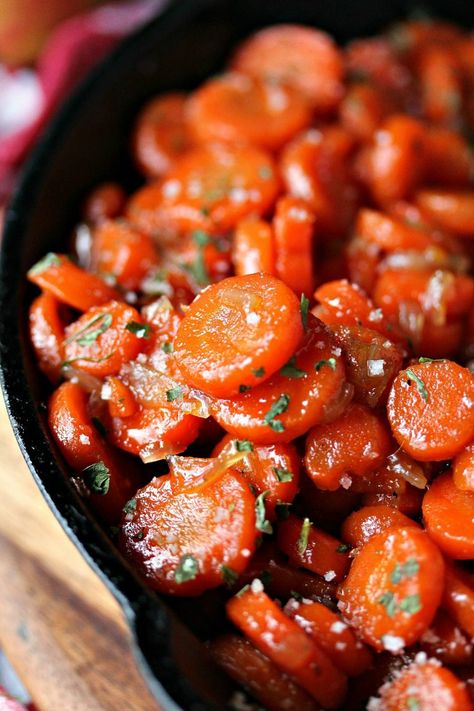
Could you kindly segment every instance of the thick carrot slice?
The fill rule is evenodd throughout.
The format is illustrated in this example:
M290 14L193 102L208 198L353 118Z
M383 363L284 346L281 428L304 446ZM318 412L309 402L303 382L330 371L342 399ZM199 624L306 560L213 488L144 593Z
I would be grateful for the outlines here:
M407 370L401 371L393 383L388 402L387 411L393 434L401 446L414 458L423 461L437 461L450 458L459 453L472 437L474 429L474 375L468 370L449 360L416 364Z
M123 517L120 536L120 546L133 561L151 587L164 593L180 596L194 596L224 583L228 575L236 575L244 570L254 549L258 532L255 527L255 500L246 483L237 473L233 472L220 478L200 492L173 493L169 474L155 479L137 492Z
M324 531L313 526L309 519L303 520L291 514L286 520L281 521L278 527L278 544L281 550L287 555L295 566L303 567L319 575L323 576L326 580L339 582L343 579L348 568L349 560L346 546L339 540Z
M286 604L285 612L301 626L315 641L339 669L349 676L357 676L364 672L372 663L372 656L366 646L357 639L353 631L341 619L338 615L323 604L306 600L299 602L293 599Z
M34 348L39 367L52 383L57 383L61 376L61 365L64 360L63 338L65 325L60 314L60 302L51 294L44 292L34 300L30 307L29 314L29 325L30 339Z
M263 592L263 587L259 580L255 582L251 586L228 601L226 608L231 621L242 631L261 652L267 656L281 669L289 675L327 709L338 708L344 699L346 692L346 677L333 664L327 656L295 622L286 616L277 604Z
M134 414L138 410L138 405L132 391L118 378L113 376L107 378L101 391L101 398L107 401L108 405L109 413L111 417L128 417Z
M453 483L459 490L474 492L474 440L462 451L453 459Z
M415 197L416 203L431 220L442 228L452 232L460 237L472 239L474 235L474 191L450 190L438 188L420 190Z
M362 476L376 470L390 452L391 442L389 431L380 418L366 406L352 403L339 418L330 423L317 425L309 432L306 442L305 464L307 472L315 484L322 489L335 490L341 486L350 486L351 480L350 475Z
M419 526L413 521L397 509L392 507L381 505L375 505L373 506L365 506L358 510L351 513L344 522L341 529L341 536L343 540L353 547L361 547L366 543L374 536L390 528L397 527L402 527Z
M426 533L420 529L411 528L391 528L371 538L360 550L358 555L353 561L349 574L338 590L339 607L344 617L366 643L380 651L386 649L392 652L397 652L418 640L430 625L441 600L444 582L444 563L441 555Z
M145 175L154 179L167 173L172 167L177 159L190 147L191 141L186 127L185 110L187 99L184 94L171 93L159 96L151 100L140 113L135 128L133 138L133 153L136 162Z
M210 644L210 651L213 658L232 678L243 686L269 711L287 711L290 707L300 711L318 711L318 705L267 657L247 640L233 634L227 634L214 640Z
M443 552L453 559L474 559L474 491L462 491L456 487L451 472L446 472L437 478L431 485L424 497L423 504L423 514L426 530Z
M126 200L126 196L122 187L118 183L109 182L103 183L98 186L91 192L86 201L83 210L85 220L93 225L97 225L106 220L116 219L122 213Z
M233 442L236 448L246 452L245 457L235 464L234 468L253 486L258 494L264 496L264 502L266 515L270 521L276 520L278 504L291 504L298 491L300 466L298 453L294 445L281 443L265 446L253 444L247 440L234 440L231 435L226 435L216 446L212 453L214 457L221 453L223 449Z
M122 220L118 221L105 221L95 230L92 245L92 269L102 274L113 276L121 287L127 290L139 290L143 280L150 271L156 269L159 260L156 247L151 237L147 234L141 233L132 228Z
M403 709L416 709L420 711L431 711L441 703L444 711L472 711L472 705L465 684L458 679L452 672L438 664L433 660L420 662L416 661L408 667L401 669L396 678L386 684L379 690L380 698L380 708L386 711L399 711Z
M311 209L310 205L301 199L285 196L277 202L275 215L273 219L276 275L297 293L303 293L307 296L311 296L314 285L313 256L316 217Z
M322 304L326 310L331 312L333 318L330 323L340 323L344 325L362 325L371 328L383 327L383 314L377 311L369 298L357 283L351 283L346 279L338 279L321 285L314 293L314 298Z
M423 250L428 248L433 245L433 240L429 234L421 230L393 218L386 214L367 208L359 210L355 228L357 234L367 240L374 243L383 250L389 252L401 250Z
M280 188L279 181L273 160L267 153L258 148L214 145L193 149L179 159L163 181L142 188L130 200L127 211L128 217L133 224L147 232L175 234L189 230L201 229L214 234L221 233L233 228L241 219L249 215L265 215L273 205Z
M279 25L262 30L255 34L248 40L242 44L234 57L232 65L235 70L266 80L292 86L301 91L319 112L325 112L334 108L344 93L342 82L344 70L341 54L331 38L326 34L312 28L295 25Z
M375 131L382 122L386 115L387 111L387 103L382 96L381 92L374 86L362 83L358 83L349 87L345 96L341 102L339 109L339 118L342 126L358 139L362 141L369 141Z
M474 660L473 653L473 646L471 642L451 617L441 610L439 610L431 626L423 636L420 642L421 648L430 656L435 656L441 663L453 666L457 666L472 665Z
M116 301L111 301L101 306L92 307L76 321L69 325L65 331L64 351L65 355L65 365L72 365L77 368L97 377L103 377L117 374L123 363L135 358L145 346L149 330L142 320L136 309L122 302Z
M303 333L299 302L291 290L279 280L269 275L256 274L243 277L233 277L211 286L193 302L180 325L175 342L175 358L186 382L213 396L227 397L256 385L266 379L285 364L300 343Z
M288 442L305 433L310 427L327 419L333 419L344 408L352 391L345 384L341 349L337 347L331 333L315 318L309 313L305 339L296 353L280 371L258 386L231 399L217 399L211 403L212 415L224 429L235 437L241 439L247 438L258 444L270 444L278 442Z
M446 563L446 574L445 589L443 599L443 606L450 615L457 623L471 638L474 637L474 576L462 568L451 563Z
M187 113L188 125L191 133L198 143L218 142L229 143L248 143L272 150L278 149L297 133L308 125L311 119L311 111L309 103L299 91L287 86L283 86L235 72L222 75L210 80L199 88L190 98Z
M235 231L232 252L232 259L236 275L241 276L261 272L269 274L275 274L275 259L272 226L268 223L262 220L248 218L238 223Z
M100 305L115 299L120 299L119 293L97 276L89 273L74 264L64 255L49 253L28 271L28 279L45 291L56 297L60 301L80 311L86 311L94 306Z
M136 473L132 464L109 446L100 435L87 411L88 395L76 384L66 381L53 394L50 400L48 420L51 431L66 461L82 478L92 505L107 522L116 523L120 517L122 507L135 491L138 483Z

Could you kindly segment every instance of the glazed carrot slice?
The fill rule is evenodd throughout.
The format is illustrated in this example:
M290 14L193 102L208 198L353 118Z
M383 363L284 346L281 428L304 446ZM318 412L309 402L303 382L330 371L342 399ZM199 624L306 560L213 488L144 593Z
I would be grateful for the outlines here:
M280 188L279 181L273 160L266 152L255 147L244 147L211 145L191 150L179 159L163 181L141 188L130 200L127 210L128 219L139 228L147 232L172 235L189 230L201 229L214 234L221 233L233 228L241 219L249 215L265 215L273 205Z
M330 658L339 669L349 676L357 676L364 672L372 663L372 655L364 644L359 641L352 630L341 619L337 614L321 603L304 600L300 602L292 598L283 610L304 629Z
M93 225L97 225L106 220L111 220L116 218L122 213L126 200L126 196L124 190L118 183L108 182L99 185L91 192L86 201L83 209L84 219Z
M272 226L263 220L248 218L238 223L234 234L232 253L232 259L236 275L241 276L261 272L269 274L275 274L275 259Z
M271 150L278 149L297 133L309 124L312 116L309 103L299 91L288 86L277 85L273 82L260 80L241 73L234 72L221 75L208 81L192 94L187 109L187 117L189 129L196 142L205 144L211 142L248 143Z
M289 558L291 563L296 566L302 567L324 577L326 580L339 582L343 579L348 568L349 560L346 546L333 536L314 526L308 518L303 520L291 514L286 520L281 521L278 527L278 534L277 538L279 547Z
M147 234L141 233L133 229L122 220L118 221L104 221L95 230L92 243L92 255L91 266L93 270L101 274L113 276L118 284L126 290L139 290L143 280L150 271L156 269L159 260L156 247L151 237Z
M254 549L258 532L255 527L255 500L246 483L237 473L233 472L222 477L200 492L173 493L169 474L156 478L139 491L127 507L121 525L120 546L144 576L150 586L163 593L181 596L193 596L223 584L229 574L237 575L244 570Z
M440 188L420 190L416 195L415 201L422 211L436 224L442 228L452 232L460 237L471 239L474 234L474 191L464 190L448 190Z
M339 118L342 126L358 139L362 141L369 141L374 133L385 117L387 112L387 103L383 98L381 92L374 86L362 83L358 83L349 87L339 107Z
M303 335L303 329L298 299L284 283L270 275L255 274L241 277L232 277L211 286L195 299L181 323L176 337L174 354L185 381L211 395L224 398L254 386L266 379L285 364L300 343Z
M438 664L434 660L422 661L416 661L408 667L402 668L396 678L384 685L379 691L381 708L385 711L400 711L400 709L416 709L420 711L430 711L442 701L443 711L472 711L473 707L464 683L459 680L452 672Z
M473 173L473 157L468 141L456 131L440 127L431 127L427 132L425 137L426 159L425 173L428 180L441 185L454 185L461 186L470 184Z
M443 606L450 615L461 628L467 633L470 638L474 637L474 576L459 566L446 562L446 574L445 589L443 599Z
M342 353L330 332L315 318L309 313L306 335L301 346L283 368L264 382L248 391L229 399L216 399L211 404L211 414L224 429L238 439L248 439L257 444L270 444L278 442L288 442L305 433L312 426L328 418L334 418L345 406L352 393L345 383Z
M65 365L72 365L77 368L97 377L103 377L117 374L123 363L135 358L144 347L150 330L143 322L136 309L122 302L116 301L110 301L104 305L93 307L66 328L64 341Z
M444 563L441 555L426 533L417 527L404 528L391 528L371 538L360 550L358 555L353 561L348 575L338 590L339 607L344 617L366 643L380 651L384 649L396 652L418 640L430 625L441 600L444 582Z
M116 523L120 517L122 507L137 488L137 476L133 464L111 448L104 440L95 426L87 410L88 395L76 384L66 381L53 393L48 406L48 423L54 438L67 463L80 475L87 489L91 504L108 523Z
M437 461L451 458L461 451L470 440L474 429L474 375L468 370L450 360L444 360L417 364L399 373L393 384L387 406L388 416L393 433L400 445L413 457L421 461Z
M421 648L430 656L434 656L441 662L450 666L457 666L472 665L473 659L473 646L471 642L452 618L440 609L437 614L431 626L423 636L420 642Z
M389 252L401 250L423 250L428 248L433 245L433 240L429 234L417 228L410 226L383 213L367 208L359 210L356 223L355 230L358 235L375 244L383 250Z
M278 605L264 592L260 581L256 581L247 589L230 599L226 605L227 613L231 620L250 640L260 651L271 659L281 670L289 675L327 709L338 708L346 695L346 677L333 664L327 656L295 622L286 616Z
M300 711L318 711L318 705L267 657L247 640L233 634L226 634L210 642L211 655L218 665L224 669L231 677L245 688L269 711L286 711L290 708L294 708Z
M29 310L29 325L30 339L33 346L39 367L52 383L57 383L61 376L61 365L64 360L63 338L65 325L60 314L60 302L48 292L44 292L33 301Z
M474 442L471 442L467 447L456 456L453 461L453 484L459 489L463 491L474 491Z
M134 414L138 410L138 405L132 392L119 378L112 376L107 378L101 391L101 398L107 401L108 405L109 413L111 417L128 417Z
M364 405L351 403L340 417L330 423L317 425L308 434L306 442L305 466L309 475L318 488L331 490L335 490L341 486L351 485L351 475L362 476L376 470L390 452L391 446L390 433L381 418Z
M285 196L277 202L275 215L273 219L276 275L297 293L303 293L307 296L311 295L314 285L313 254L316 217L308 203L301 199Z
M232 62L233 68L249 75L295 87L304 94L316 110L322 112L333 109L343 95L342 83L344 70L341 54L331 38L326 34L315 29L298 25L278 25L258 32L240 46Z
M474 559L474 491L461 491L456 487L451 472L446 472L437 478L430 486L424 497L423 504L423 516L426 530L443 552L453 559Z
M236 440L230 435L226 435L215 447L212 454L215 458L226 447L233 443L236 448L245 452L245 457L235 464L234 468L254 487L258 495L263 495L266 515L270 521L275 521L278 504L291 504L299 489L299 481L300 463L298 453L294 445L281 443L266 446L260 445L255 445L248 440Z
M397 492L381 492L367 493L362 496L362 506L385 505L396 509L406 516L414 518L421 516L421 511L423 495L423 490L407 484L407 488L403 491Z
M97 276L89 273L73 264L65 255L49 253L28 271L28 279L45 291L56 297L60 301L80 311L86 311L91 308L115 299L120 299L119 293Z
M157 178L167 173L172 167L177 159L190 147L191 141L187 131L185 115L187 102L187 98L184 94L174 93L169 93L154 98L142 109L136 123L132 143L133 154L136 162L145 175L152 178Z
M419 526L413 521L397 509L392 507L381 505L375 505L373 506L365 506L357 511L353 511L346 519L343 524L341 530L341 537L345 542L354 547L358 547L362 546L366 543L374 536L390 528L397 527L402 527Z

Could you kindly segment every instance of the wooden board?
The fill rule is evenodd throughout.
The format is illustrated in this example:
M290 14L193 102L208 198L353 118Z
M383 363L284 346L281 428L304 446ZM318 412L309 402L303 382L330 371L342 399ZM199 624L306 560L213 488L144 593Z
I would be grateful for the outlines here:
M158 707L140 675L130 649L130 637L121 611L116 601L85 562L59 526L39 492L25 464L15 440L0 395L0 643L40 711L157 711Z

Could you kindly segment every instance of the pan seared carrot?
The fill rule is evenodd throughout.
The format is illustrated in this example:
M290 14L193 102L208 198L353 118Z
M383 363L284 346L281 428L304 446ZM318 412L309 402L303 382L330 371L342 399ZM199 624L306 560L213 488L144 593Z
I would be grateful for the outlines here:
M34 348L39 367L52 383L57 383L61 376L61 365L64 360L64 352L63 343L65 326L60 314L60 302L48 292L44 292L34 300L30 307L29 314L29 321L30 339Z
M472 239L474 232L474 191L453 190L438 188L420 190L416 195L416 203L431 220L442 228L466 239Z
M365 506L358 510L351 513L344 522L341 531L341 536L344 541L354 547L358 547L362 546L366 543L374 536L389 528L417 526L417 524L397 509L393 507L381 505L374 505L372 506Z
M248 218L238 223L235 230L232 253L232 259L236 275L241 276L261 272L269 274L275 274L275 260L273 234L272 228L270 224L262 220Z
M453 461L453 483L460 490L474 492L474 442L472 442L467 445L465 449L456 456Z
M446 472L440 476L432 483L423 500L423 516L426 529L430 536L437 544L443 552L453 559L474 559L474 491L461 491L456 486L451 472Z
M314 284L313 258L315 225L316 217L308 204L303 200L286 196L278 201L273 222L274 231L275 261L276 272L277 276L296 292L310 296L313 290Z

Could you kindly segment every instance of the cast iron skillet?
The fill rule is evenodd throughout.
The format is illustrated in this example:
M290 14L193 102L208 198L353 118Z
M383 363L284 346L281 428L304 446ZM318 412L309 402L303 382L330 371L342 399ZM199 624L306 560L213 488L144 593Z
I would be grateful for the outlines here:
M193 614L193 602L165 600L147 590L110 542L68 481L68 470L47 430L44 404L49 391L36 366L27 338L27 310L34 291L25 281L26 270L49 250L65 250L65 240L79 217L79 208L86 193L101 180L116 179L132 190L140 181L130 160L128 147L131 125L138 109L152 94L175 89L190 89L221 67L236 41L259 27L277 22L301 22L327 29L340 41L375 32L414 8L404 0L291 0L177 0L162 16L125 42L76 92L59 113L30 160L7 213L0 267L0 345L2 386L12 426L28 466L51 509L77 547L122 605L135 639L135 652L144 675L164 711L223 709L234 685L212 665L199 638L206 639L206 613ZM432 1L431 8L469 27L474 19L472 0L450 0L448 9L444 0Z

